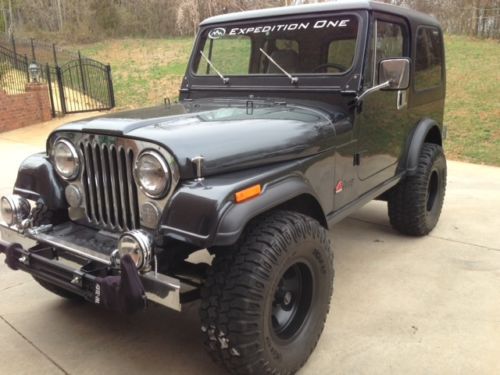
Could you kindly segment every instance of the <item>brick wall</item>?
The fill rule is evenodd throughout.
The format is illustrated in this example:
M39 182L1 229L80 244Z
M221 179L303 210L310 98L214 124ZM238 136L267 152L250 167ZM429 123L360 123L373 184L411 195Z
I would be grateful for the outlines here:
M51 113L51 105L47 85L38 84L34 83L26 84L26 92L22 94L12 95L8 95L0 89L0 132L11 130L49 120L52 118Z

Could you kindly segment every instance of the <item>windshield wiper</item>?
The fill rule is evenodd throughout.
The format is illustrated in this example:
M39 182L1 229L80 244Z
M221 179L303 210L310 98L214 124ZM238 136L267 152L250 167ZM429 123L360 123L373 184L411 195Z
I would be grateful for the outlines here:
M259 48L260 52L266 56L275 66L279 69L290 79L292 84L294 84L298 83L298 78L293 76L289 73L283 68L270 56L261 48Z
M217 69L207 56L200 50L200 53L201 55L222 80L224 84L228 84L229 82L229 78L224 77Z

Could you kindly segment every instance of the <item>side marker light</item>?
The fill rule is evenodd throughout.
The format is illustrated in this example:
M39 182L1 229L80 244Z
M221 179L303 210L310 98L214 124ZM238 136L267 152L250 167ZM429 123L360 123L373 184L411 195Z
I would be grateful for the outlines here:
M260 184L256 184L258 185L255 185L235 193L235 199L236 203L241 203L255 197L260 195L262 191L262 188Z

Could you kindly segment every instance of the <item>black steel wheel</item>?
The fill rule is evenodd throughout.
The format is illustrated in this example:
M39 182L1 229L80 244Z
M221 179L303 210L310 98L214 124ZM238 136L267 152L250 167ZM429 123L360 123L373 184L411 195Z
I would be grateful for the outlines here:
M425 143L421 152L417 169L415 174L407 177L403 180L390 192L388 202L388 211L391 225L400 232L407 235L420 236L428 234L436 225L439 219L444 201L446 185L447 171L446 160L441 146L434 144Z
M306 361L315 347L320 336L328 313L333 286L333 257L327 231L316 221L304 215L285 211L277 211L254 222L246 232L238 248L217 252L202 293L200 313L205 345L212 358L233 373L273 374L278 373L287 374L296 372Z
M310 308L312 299L314 292L314 286L310 267L305 262L297 262L289 267L283 274L274 293L274 299L272 305L271 314L272 330L275 336L282 340L290 340L301 327Z

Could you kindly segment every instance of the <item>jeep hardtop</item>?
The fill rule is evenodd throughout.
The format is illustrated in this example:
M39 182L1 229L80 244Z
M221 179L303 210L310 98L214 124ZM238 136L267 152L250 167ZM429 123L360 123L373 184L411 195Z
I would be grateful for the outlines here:
M201 329L206 348L214 360L233 373L294 373L305 363L320 337L330 305L334 273L329 227L373 199L387 200L390 223L397 231L412 236L424 236L436 226L443 204L446 181L446 163L443 151L443 113L445 93L445 67L442 31L435 18L404 8L368 1L347 1L268 9L221 15L202 21L176 103L76 121L58 128L48 138L45 152L28 157L20 167L12 195L1 197L2 231L1 249L11 269L28 272L45 288L63 297L83 299L119 311L134 312L156 303L180 311L182 304L200 299ZM197 252L205 248L212 257L204 256Z

